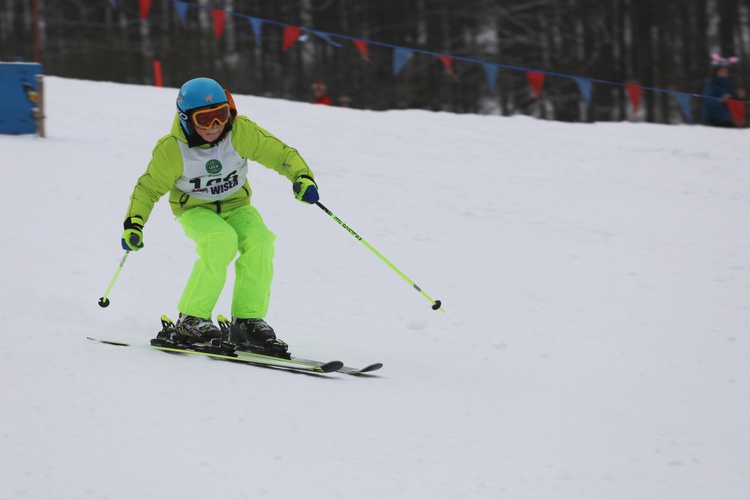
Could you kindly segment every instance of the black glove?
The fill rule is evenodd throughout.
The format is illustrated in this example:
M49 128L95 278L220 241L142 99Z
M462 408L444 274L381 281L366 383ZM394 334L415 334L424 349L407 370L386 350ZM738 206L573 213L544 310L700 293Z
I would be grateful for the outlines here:
M127 251L137 251L143 247L143 219L139 216L133 216L126 219L124 223L124 230L121 241L122 248Z

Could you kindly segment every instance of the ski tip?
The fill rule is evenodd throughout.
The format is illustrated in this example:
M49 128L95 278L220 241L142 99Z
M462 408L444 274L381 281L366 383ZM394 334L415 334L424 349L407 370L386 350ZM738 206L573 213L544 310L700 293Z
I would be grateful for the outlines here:
M164 322L171 324L173 324L173 322L168 316L163 314L161 317L161 321Z
M99 339L91 337L87 337L87 339L92 341L99 342L105 344L117 346L130 346L130 344L124 342L114 341Z
M383 367L383 363L374 363L363 368L357 369L355 368L343 367L343 369L339 370L342 374L343 373L350 375L360 375L375 371L380 369Z
M360 370L360 373L365 373L375 371L380 369L383 367L383 363L374 363Z
M343 362L339 361L332 361L319 366L320 371L325 373L329 373L337 371L343 368L344 366Z

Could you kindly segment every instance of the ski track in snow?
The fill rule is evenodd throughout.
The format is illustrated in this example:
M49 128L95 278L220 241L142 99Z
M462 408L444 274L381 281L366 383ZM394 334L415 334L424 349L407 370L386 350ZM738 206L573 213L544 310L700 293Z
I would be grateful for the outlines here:
M236 95L238 109L300 151L316 173L323 203L446 308L441 314L319 209L295 202L287 180L256 164L250 168L253 201L277 236L276 271L269 321L300 357L342 360L353 367L381 360L386 366L373 377L315 376L162 353L146 347L164 312L172 316L195 257L193 249L162 198L145 228L145 250L130 255L104 310L95 305L119 265L121 225L129 196L158 139L170 130L176 90L47 77L47 139L0 135L7 190L2 198L3 254L0 317L6 347L0 351L0 499L134 498L547 499L744 499L750 489L750 263L750 168L750 131L626 123L568 124L538 120L410 111L372 112ZM88 335L140 344L126 349L86 341ZM229 315L232 275L216 311Z

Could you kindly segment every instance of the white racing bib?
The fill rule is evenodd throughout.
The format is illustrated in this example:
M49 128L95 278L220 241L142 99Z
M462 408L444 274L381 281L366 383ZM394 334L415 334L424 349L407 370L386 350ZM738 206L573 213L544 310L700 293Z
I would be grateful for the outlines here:
M230 132L222 141L215 146L208 148L195 147L190 149L186 143L178 141L183 160L183 175L175 181L175 186L180 190L189 195L203 200L218 201L227 198L244 186L248 171L247 160L239 155L232 145Z

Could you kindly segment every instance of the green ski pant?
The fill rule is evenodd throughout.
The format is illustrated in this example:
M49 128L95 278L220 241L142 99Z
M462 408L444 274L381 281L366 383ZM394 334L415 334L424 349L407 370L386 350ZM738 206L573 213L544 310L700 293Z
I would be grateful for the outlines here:
M239 251L240 256L235 262L235 280L231 311L232 316L238 318L263 318L267 314L272 279L275 235L266 227L259 213L254 207L247 205L219 214L206 208L196 207L181 214L178 219L188 237L195 241L198 257L179 303L178 310L184 314L209 319L225 284L228 267Z

